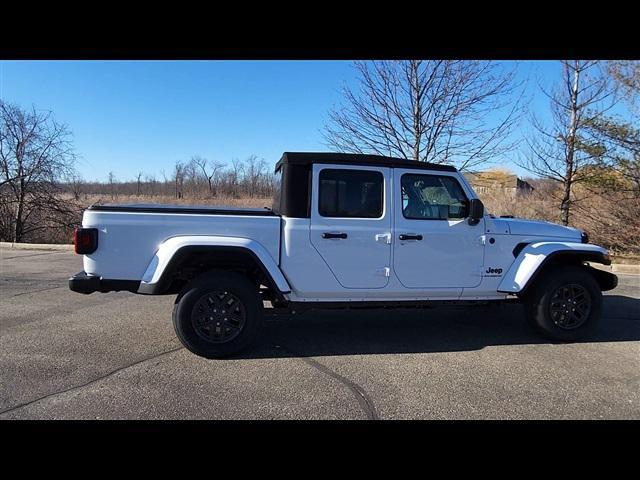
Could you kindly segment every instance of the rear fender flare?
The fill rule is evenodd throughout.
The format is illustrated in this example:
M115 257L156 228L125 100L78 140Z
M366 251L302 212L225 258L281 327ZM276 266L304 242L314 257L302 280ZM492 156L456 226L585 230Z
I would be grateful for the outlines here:
M290 293L291 289L286 279L274 259L263 245L254 240L240 237L206 236L197 235L195 236L178 236L167 239L162 243L149 263L141 282L137 293L144 293L148 294L161 293L166 286L167 276L166 274L174 263L179 259L182 253L198 248L225 249L242 249L251 255L275 288L282 294Z

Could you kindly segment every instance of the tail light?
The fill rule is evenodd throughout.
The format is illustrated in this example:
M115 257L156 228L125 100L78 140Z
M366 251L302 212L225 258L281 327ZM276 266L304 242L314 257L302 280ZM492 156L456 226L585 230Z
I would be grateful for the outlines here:
M80 254L91 254L98 248L98 230L95 228L75 228L73 236L73 243L75 247L75 253Z

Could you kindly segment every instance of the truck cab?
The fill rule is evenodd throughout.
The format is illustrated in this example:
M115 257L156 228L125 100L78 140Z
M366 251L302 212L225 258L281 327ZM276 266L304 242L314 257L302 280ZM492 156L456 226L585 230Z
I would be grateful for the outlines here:
M600 315L602 291L616 287L616 276L590 267L590 263L610 264L607 250L588 243L587 235L579 230L550 223L489 215L464 176L453 167L374 155L286 152L274 168L281 182L271 209L245 210L204 207L125 205L92 206L85 212L82 228L76 233L78 253L85 254L85 271L69 279L71 289L84 293L122 289L143 294L177 294L173 320L178 336L191 351L210 358L236 353L259 337L264 301L280 309L299 312L309 308L394 307L456 302L471 305L481 302L524 301L528 321L541 333L554 339L573 340L591 329Z
M282 171L282 193L279 210L283 219L284 245L280 264L293 285L292 298L303 302L347 299L351 301L399 300L459 299L465 289L481 287L484 250L485 219L477 206L482 204L464 178L454 167L360 155L356 164L349 155L314 156L299 155L285 155L275 168ZM477 218L470 218L472 204L476 206Z

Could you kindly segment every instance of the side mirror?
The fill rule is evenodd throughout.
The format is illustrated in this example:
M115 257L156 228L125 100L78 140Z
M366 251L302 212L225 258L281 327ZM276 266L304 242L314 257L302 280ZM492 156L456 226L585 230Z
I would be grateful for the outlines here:
M480 219L482 219L484 215L484 206L480 199L471 199L469 202L469 206L468 223L471 225L475 225L479 223Z

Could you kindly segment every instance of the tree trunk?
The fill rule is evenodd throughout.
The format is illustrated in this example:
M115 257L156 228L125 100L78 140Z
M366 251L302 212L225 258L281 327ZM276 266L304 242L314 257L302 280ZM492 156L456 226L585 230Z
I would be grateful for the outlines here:
M19 189L18 202L16 212L13 241L15 243L21 242L22 240L24 225L23 226L24 204L25 195L24 192L24 180L25 179L21 178L19 184L20 185Z
M569 219L571 202L570 198L571 194L571 183L565 182L560 210L561 210L561 220L563 225L567 226L569 223Z
M567 153L563 196L561 206L561 218L563 225L568 226L569 222L571 203L571 190L575 168L574 162L576 142L576 133L578 125L578 88L580 77L580 66L578 61L575 61L574 66L575 66L573 82L570 100L571 115L569 128L567 136Z
M414 141L412 154L413 160L418 161L420 160L420 148L422 140L421 122L422 122L421 94L420 92L421 86L418 69L419 65L417 61L411 61L411 93L413 105L413 129Z

